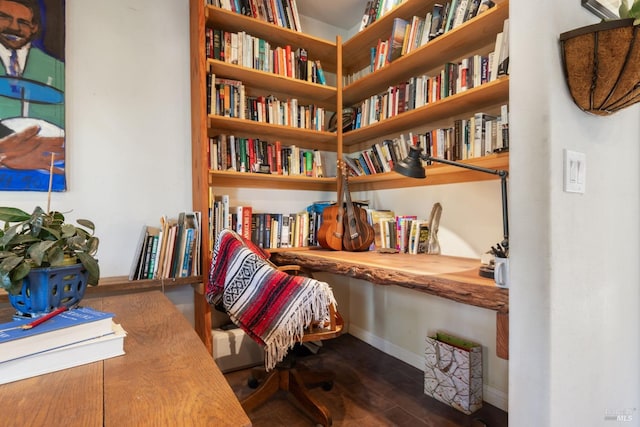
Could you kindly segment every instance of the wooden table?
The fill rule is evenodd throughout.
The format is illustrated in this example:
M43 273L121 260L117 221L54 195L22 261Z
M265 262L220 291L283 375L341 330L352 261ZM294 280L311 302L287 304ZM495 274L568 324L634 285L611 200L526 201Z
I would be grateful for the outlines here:
M0 386L0 400L3 408L0 426L141 426L154 425L250 426L251 423L229 385L187 320L161 292L150 292L85 299L82 304L115 313L115 320L128 332L124 343L125 355ZM9 321L13 308L6 306L0 309L0 323Z

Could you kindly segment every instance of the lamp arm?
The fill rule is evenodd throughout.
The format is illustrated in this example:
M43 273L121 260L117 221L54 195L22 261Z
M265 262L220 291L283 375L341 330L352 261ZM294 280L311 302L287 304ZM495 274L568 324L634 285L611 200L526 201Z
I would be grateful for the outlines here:
M503 232L504 238L501 244L505 250L508 250L509 244L508 210L507 189L507 183L506 179L508 175L508 172L504 170L500 170L490 169L474 165L452 161L447 159L435 158L430 156L422 155L420 159L430 162L435 162L467 169L471 170L499 176L501 180L502 211L503 221Z

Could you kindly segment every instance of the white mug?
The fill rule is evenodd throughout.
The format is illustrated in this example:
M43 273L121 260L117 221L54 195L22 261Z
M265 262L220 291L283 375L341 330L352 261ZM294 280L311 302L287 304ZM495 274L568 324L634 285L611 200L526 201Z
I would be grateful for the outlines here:
M494 266L494 279L497 286L503 288L509 288L510 282L509 262L509 258L495 257Z

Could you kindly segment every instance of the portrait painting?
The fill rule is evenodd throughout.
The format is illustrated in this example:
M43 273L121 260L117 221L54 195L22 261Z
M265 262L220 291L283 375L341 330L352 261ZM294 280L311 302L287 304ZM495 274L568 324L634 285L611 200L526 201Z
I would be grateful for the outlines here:
M65 162L65 0L0 0L0 191L66 191Z

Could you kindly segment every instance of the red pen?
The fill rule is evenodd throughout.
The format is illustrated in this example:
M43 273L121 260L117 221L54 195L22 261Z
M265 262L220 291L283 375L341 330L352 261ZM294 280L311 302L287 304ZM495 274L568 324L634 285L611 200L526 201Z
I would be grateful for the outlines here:
M26 330L30 329L39 325L43 323L61 313L69 309L65 306L62 307L60 307L53 311L43 316L42 316L28 324L22 326L21 329Z

